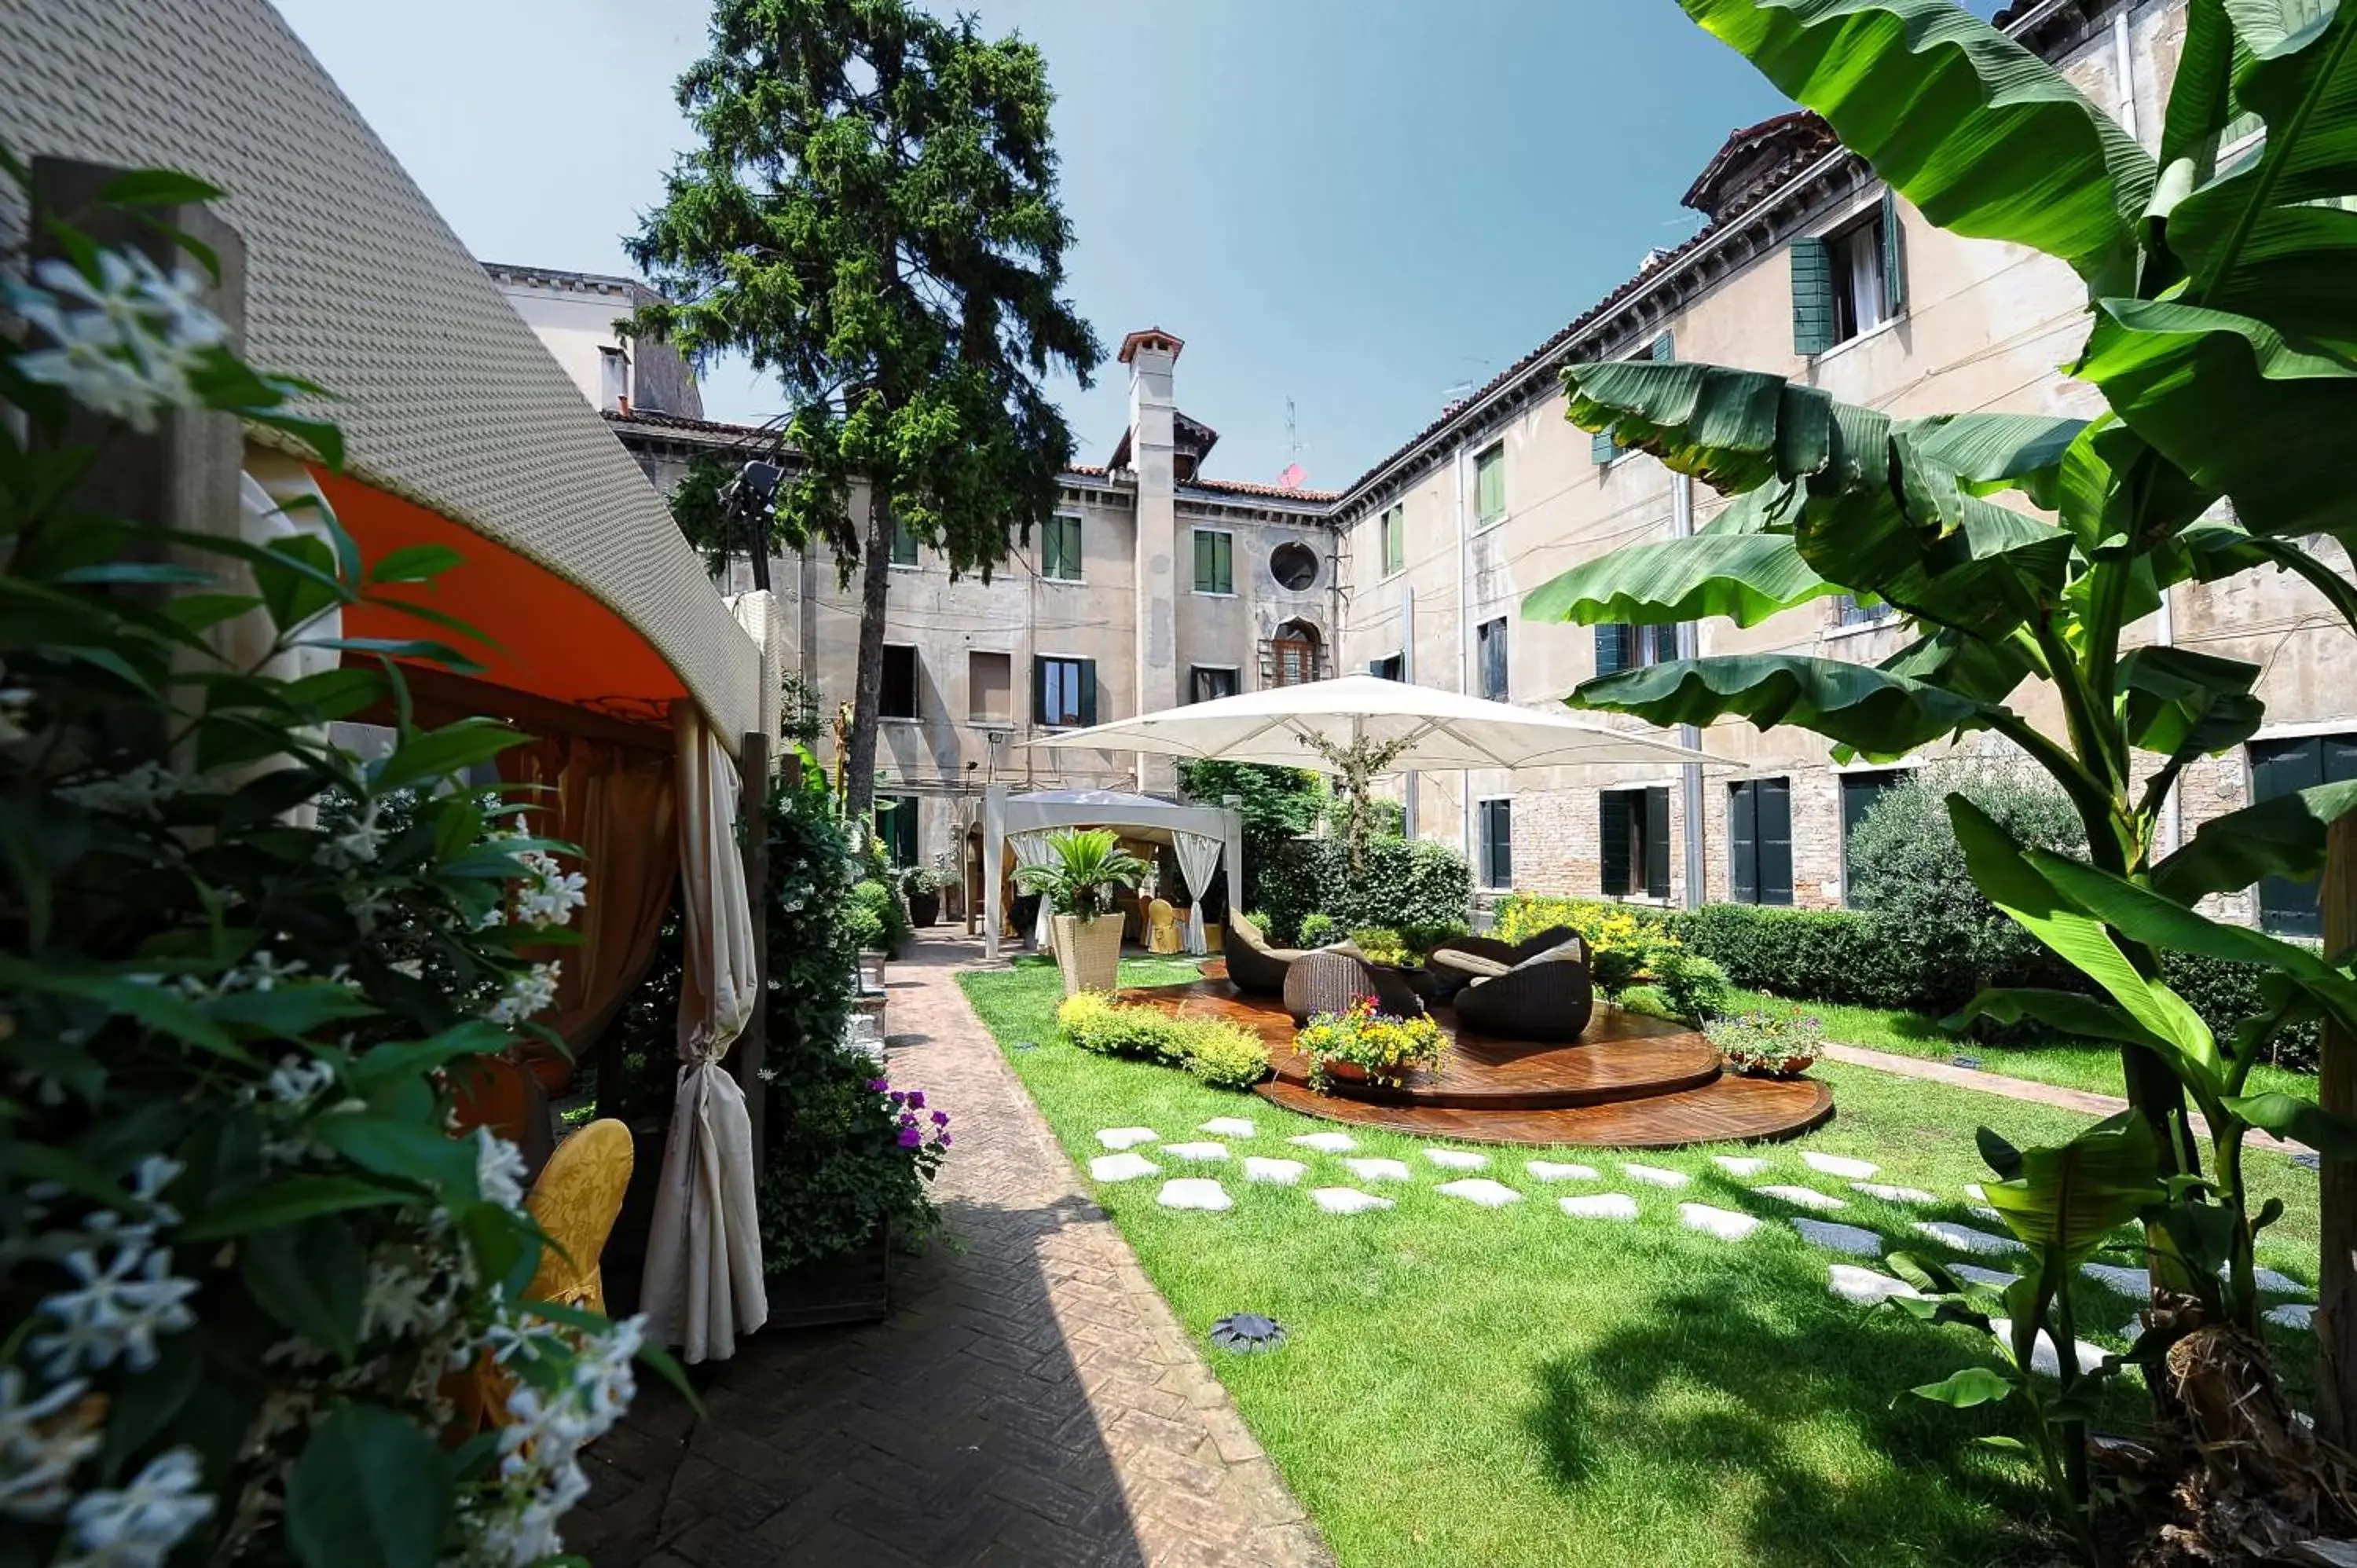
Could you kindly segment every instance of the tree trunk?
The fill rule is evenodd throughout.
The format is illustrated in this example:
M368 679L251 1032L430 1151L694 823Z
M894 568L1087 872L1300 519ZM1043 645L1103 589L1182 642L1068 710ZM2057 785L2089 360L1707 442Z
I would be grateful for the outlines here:
M861 567L861 606L853 713L845 791L847 813L865 829L873 807L881 681L893 524L888 489L883 484L871 481L866 534Z
M2327 1160L2320 1169L2319 1308L2315 1320L2319 1356L2317 1414L2318 1435L2346 1450L2357 1434L2357 1164ZM2327 862L2319 889L2324 951L2337 959L2357 940L2357 816L2343 815L2329 828ZM2323 1111L2346 1117L2357 1114L2357 1041L2328 1019L2321 1026L2319 1098Z

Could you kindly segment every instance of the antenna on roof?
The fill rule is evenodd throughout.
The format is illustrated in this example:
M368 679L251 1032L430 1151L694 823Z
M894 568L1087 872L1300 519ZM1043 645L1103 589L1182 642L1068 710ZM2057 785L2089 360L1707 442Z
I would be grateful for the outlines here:
M1303 448L1298 433L1296 404L1294 399L1288 395L1285 400L1285 422L1289 461L1278 478L1279 487L1289 489L1300 488L1306 480L1306 471L1300 461Z

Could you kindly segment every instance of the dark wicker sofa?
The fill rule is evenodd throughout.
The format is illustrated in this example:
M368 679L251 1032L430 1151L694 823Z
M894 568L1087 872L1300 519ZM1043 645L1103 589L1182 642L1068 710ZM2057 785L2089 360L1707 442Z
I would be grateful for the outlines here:
M1310 951L1295 960L1286 972L1282 992L1286 1010L1298 1026L1318 1014L1345 1012L1359 997L1372 996L1379 1011L1403 1017L1418 1016L1425 1011L1423 1000L1406 981L1391 970L1368 963L1349 943Z
M1593 991L1584 941L1572 932L1555 932L1555 942L1544 950L1522 959L1501 973L1472 979L1454 996L1453 1005L1458 1026L1478 1034L1509 1039L1561 1043L1578 1039L1593 1013Z
M1524 961L1553 949L1576 933L1568 927L1553 927L1512 943L1478 934L1446 939L1431 949L1424 965L1433 978L1437 997L1446 1002L1473 981L1499 976Z
M1263 933L1245 916L1232 911L1222 947L1229 977L1238 990L1248 994L1275 996L1283 994L1288 969L1304 955L1304 950L1269 947Z

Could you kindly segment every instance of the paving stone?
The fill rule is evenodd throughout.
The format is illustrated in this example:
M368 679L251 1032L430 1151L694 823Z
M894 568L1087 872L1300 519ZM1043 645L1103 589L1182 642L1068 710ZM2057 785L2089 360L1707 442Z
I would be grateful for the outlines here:
M1213 1141L1162 1144L1159 1152L1164 1155L1182 1161L1195 1163L1213 1163L1225 1161L1230 1157L1227 1145Z
M1947 1265L1948 1272L1962 1279L1999 1290L2006 1289L2018 1281L2018 1274L1968 1263L1958 1262Z
M2091 1262L2082 1265L2081 1273L2088 1278L2119 1294L2138 1297L2148 1296L2152 1288L2148 1270Z
M1447 1169L1475 1170L1486 1168L1491 1162L1488 1155L1475 1152L1428 1148L1423 1151L1426 1159L1435 1165Z
M2268 1308L2263 1315L2266 1321L2281 1326L2297 1329L2312 1329L2317 1303L2286 1303Z
M1834 1211L1846 1208L1846 1201L1812 1189L1796 1186L1774 1185L1754 1187L1753 1191L1794 1206L1819 1211Z
M1091 1158L1089 1171L1092 1178L1100 1182L1115 1183L1159 1174L1159 1167L1137 1154L1125 1152Z
M1303 1163L1286 1159L1248 1155L1243 1163L1247 1181L1289 1186L1297 1185L1308 1169Z
M1855 1303L1872 1304L1894 1297L1918 1298L1922 1294L1908 1283L1877 1272L1850 1264L1832 1264L1830 1268L1830 1291L1836 1295Z
M2257 1290L2276 1294L2305 1293L2310 1288L2295 1278L2274 1269L2259 1266L2255 1268L2254 1276Z
M1983 1185L1977 1182L1964 1184L1963 1190L1973 1202L1985 1204L1986 1200L1986 1193Z
M1864 1181L1854 1181L1851 1185L1854 1190L1888 1202L1915 1206L1935 1205L1941 1201L1935 1194L1914 1187Z
M1577 1219L1595 1219L1633 1220L1638 1217L1638 1206L1633 1197L1621 1193L1604 1193L1563 1197L1557 1201L1565 1215Z
M1522 1193L1491 1179L1476 1177L1458 1180L1438 1185L1435 1189L1438 1193L1468 1201L1485 1208L1501 1208L1521 1200Z
M1394 1200L1350 1187L1324 1187L1314 1190L1312 1197L1318 1208L1329 1214L1344 1215L1394 1208Z
M1801 1158L1810 1168L1821 1173L1845 1178L1869 1178L1878 1174L1879 1167L1870 1161L1814 1151L1804 1151Z
M1712 1155L1713 1162L1730 1174L1741 1178L1746 1178L1764 1173L1770 1167L1770 1162L1762 1158L1751 1156L1721 1155Z
M1322 1153L1336 1154L1350 1151L1357 1146L1355 1140L1349 1134L1337 1132L1322 1132L1294 1136L1288 1140L1291 1144Z
M1884 1249L1883 1240L1876 1232L1855 1226L1795 1217L1789 1221L1803 1237L1813 1244L1855 1256L1880 1257Z
M1542 1182L1590 1181L1601 1179L1596 1167L1576 1163L1563 1163L1540 1160L1525 1161L1525 1170L1534 1178Z
M1917 1221L1912 1228L1918 1232L1953 1249L1983 1255L2027 1252L2027 1248L2018 1240L1945 1221Z
M1159 1135L1154 1129L1142 1127L1123 1127L1098 1131L1095 1137L1107 1148L1118 1151L1157 1141Z
M2032 1370L2050 1377L2060 1377L2060 1363L2054 1342L2047 1331L2040 1328L2033 1344ZM2078 1369L2083 1373L2095 1370L2111 1352L2087 1340L2079 1340L2075 1348ZM1991 1317L1990 1330L2002 1353L2010 1357L2012 1345L2011 1322L2006 1318Z
M1687 1186L1690 1178L1684 1173L1675 1170L1639 1164L1622 1163L1620 1168L1630 1179L1653 1186L1673 1188Z
M1220 1117L1209 1120L1199 1126L1199 1131L1230 1138L1253 1138L1256 1133L1256 1124L1248 1119L1236 1117Z
M1374 1157L1346 1158L1341 1164L1357 1178L1363 1181L1408 1181L1412 1179L1411 1168L1404 1162L1395 1159Z
M1750 1215L1702 1204L1685 1203L1678 1206L1681 1221L1684 1226L1727 1241L1740 1240L1757 1230L1762 1222Z

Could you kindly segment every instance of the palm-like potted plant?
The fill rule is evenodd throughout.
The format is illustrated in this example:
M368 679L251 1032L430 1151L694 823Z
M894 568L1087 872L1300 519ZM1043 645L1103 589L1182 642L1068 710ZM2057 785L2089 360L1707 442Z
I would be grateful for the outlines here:
M1110 830L1093 829L1060 832L1048 841L1055 860L1017 869L1017 885L1048 897L1052 914L1053 944L1067 995L1084 990L1109 991L1117 988L1122 922L1113 912L1114 894L1121 888L1136 886L1150 872L1145 862L1121 849L1117 835Z

